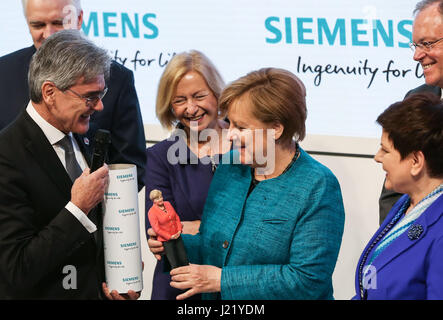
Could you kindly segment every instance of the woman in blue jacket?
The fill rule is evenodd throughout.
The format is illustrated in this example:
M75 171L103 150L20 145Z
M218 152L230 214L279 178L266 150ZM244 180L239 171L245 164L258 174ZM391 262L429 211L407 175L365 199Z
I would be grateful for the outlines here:
M297 143L305 137L305 122L307 114L305 99L305 87L295 75L283 69L266 68L253 72L233 82L224 90L220 99L220 110L227 114L230 124L228 135L234 145L230 164L220 164L211 183L205 206L199 233L193 236L187 235L183 237L191 265L171 270L172 286L187 291L176 298L183 299L204 291L204 299L332 299L333 292L331 279L340 247L344 222L344 213L341 192L338 182L331 171L309 156ZM149 230L150 238L148 243L153 253L158 254L163 251L161 243L155 240L155 233Z
M439 97L431 93L421 93L408 96L405 100L393 104L378 117L377 121L383 128L380 148L375 157L375 161L381 163L386 173L385 188L404 194L393 207L382 225L369 242L361 255L356 272L356 299L443 299L443 104Z

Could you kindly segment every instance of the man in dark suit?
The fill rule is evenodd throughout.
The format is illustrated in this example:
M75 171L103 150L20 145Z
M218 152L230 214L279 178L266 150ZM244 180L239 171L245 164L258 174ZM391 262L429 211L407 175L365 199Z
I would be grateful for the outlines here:
M425 0L418 3L414 11L415 17L412 34L413 40L411 47L414 51L414 60L419 61L423 68L426 84L420 86L408 92L406 97L414 93L426 91L431 92L440 97L442 96L443 80L443 34L441 31L443 27L443 0ZM384 186L379 200L380 224L381 224L394 204L402 195L391 190L387 190Z
M27 82L27 77L31 58L36 51L50 35L65 28L76 29L81 29L83 14L79 0L23 0L24 12L34 44L30 47L19 50L0 58L0 130L4 128L14 120L27 105L29 101L29 90ZM138 190L142 189L144 185L144 169L146 161L146 145L142 118L134 83L133 72L116 62L112 62L109 80L107 82L108 92L102 101L105 107L101 112L94 113L91 118L90 129L85 135L93 148L95 132L99 129L108 129L111 133L111 144L108 154L110 163L131 163L137 165L138 183Z
M103 109L101 100L106 92L105 80L108 75L111 61L105 50L98 48L76 30L63 30L48 38L34 56L30 65L29 82L31 102L9 126L0 133L0 299L97 299L101 295L104 269L100 218L97 205L102 201L108 182L108 169L106 164L91 174L89 168L89 151L85 140L92 114Z

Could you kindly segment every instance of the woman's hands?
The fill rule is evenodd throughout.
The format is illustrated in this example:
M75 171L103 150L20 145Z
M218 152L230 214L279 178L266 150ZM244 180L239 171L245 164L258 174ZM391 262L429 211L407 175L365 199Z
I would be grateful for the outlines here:
M157 260L161 260L161 255L164 251L163 243L162 242L157 240L157 235L153 229L149 227L148 232L149 237L148 242L148 246L150 250L154 255Z
M200 265L190 264L190 265L174 269L170 271L171 281L170 285L175 288L183 290L189 289L184 293L177 296L177 300L182 300L190 297L196 294L211 292L221 292L221 273L222 269L211 265Z
M169 284L173 287L183 290L190 289L183 293L177 296L177 300L185 299L197 294L205 292L220 292L221 288L221 273L222 269L214 266L206 265L200 265L190 264L190 265L173 269L170 273L172 282ZM149 248L157 260L161 260L161 256L164 251L163 243L157 240L157 235L151 227L148 231L149 238L148 243Z
M183 227L183 234L187 234L194 235L198 233L201 222L201 220L196 220L192 221L183 221L181 222Z
M179 238L181 233L181 231L178 231L178 232L170 237L170 240L175 240Z
M148 242L148 246L150 250L154 255L157 260L161 260L161 255L164 251L163 243L157 240L157 235L153 229L149 227L148 232L149 237ZM200 225L201 220L197 220L193 221L185 221L181 222L183 227L182 233L181 231L171 237L171 239L177 239L181 233L194 235L198 233Z

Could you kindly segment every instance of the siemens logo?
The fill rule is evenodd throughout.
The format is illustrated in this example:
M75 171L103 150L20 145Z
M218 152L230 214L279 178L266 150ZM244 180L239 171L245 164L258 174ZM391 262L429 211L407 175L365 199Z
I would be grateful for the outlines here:
M365 47L371 46L376 47L381 46L392 47L397 46L401 48L408 48L412 37L412 20L402 20L394 24L393 20L384 21L377 19L372 20L362 19L348 19L340 18L333 21L324 18L296 17L298 18L269 16L264 23L266 30L272 34L265 38L266 43L273 44L281 43L292 44L297 43L303 45L324 45L328 44L332 46L336 45L345 46L347 45Z
M110 192L109 193L105 193L105 196L113 197L117 197L118 195L118 193L114 193Z
M120 261L107 261L107 264L110 265L122 265L122 262Z
M139 280L139 277L137 276L133 277L130 277L121 279L123 280L123 282L135 281Z
M120 227L105 227L104 229L107 231L120 231Z
M130 242L132 243L128 243L120 244L121 248L128 248L136 246L136 242Z
M126 213L131 213L135 212L135 209L134 208L130 208L128 209L120 209L117 211L121 214Z
M122 179L131 178L134 176L131 174L126 174L124 175L117 175L116 179L117 178L118 179Z
M157 17L155 13L147 13L142 15L135 13L131 15L127 13L107 12L97 13L99 12L90 12L89 17L85 17L82 26L83 31L88 37L91 33L95 37L103 36L109 38L116 38L120 37L125 38L130 37L135 38L154 39L158 37L159 33L159 29L154 22Z

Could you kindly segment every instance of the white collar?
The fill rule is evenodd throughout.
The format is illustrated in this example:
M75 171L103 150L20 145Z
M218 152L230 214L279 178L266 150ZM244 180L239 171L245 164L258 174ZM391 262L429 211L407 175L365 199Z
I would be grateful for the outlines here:
M50 143L52 145L53 145L60 141L65 135L63 132L56 128L44 119L36 110L31 101L30 101L26 109L26 111L32 119L33 119L43 132L46 137ZM69 133L69 134L72 139L72 133Z

